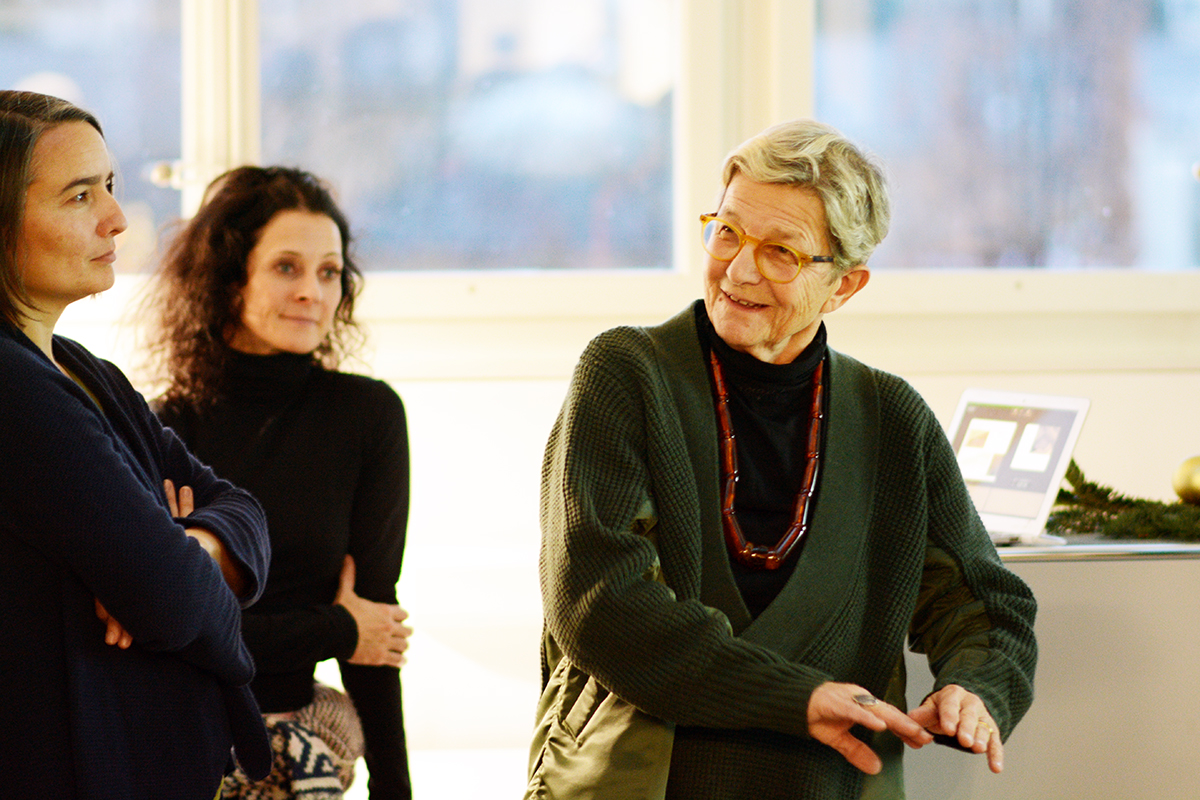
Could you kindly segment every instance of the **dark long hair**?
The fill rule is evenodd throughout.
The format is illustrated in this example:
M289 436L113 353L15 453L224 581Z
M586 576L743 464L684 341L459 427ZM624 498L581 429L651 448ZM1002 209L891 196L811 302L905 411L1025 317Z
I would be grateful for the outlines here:
M312 174L298 169L278 167L239 167L214 179L197 214L183 226L171 243L148 296L148 318L155 327L149 354L156 372L169 382L161 400L166 406L186 405L201 408L217 400L222 395L225 366L232 350L226 337L241 324L242 304L241 291L247 282L247 260L263 228L280 211L301 210L330 217L340 230L343 251L342 292L329 337L311 354L315 362L332 370L363 341L353 317L354 304L362 284L362 275L352 259L350 225L326 185Z
M62 99L32 92L0 90L0 319L16 327L24 314L21 306L32 306L17 261L17 247L22 228L27 189L31 180L30 170L36 143L44 132L60 124L71 122L87 122L103 136L100 124L92 114Z

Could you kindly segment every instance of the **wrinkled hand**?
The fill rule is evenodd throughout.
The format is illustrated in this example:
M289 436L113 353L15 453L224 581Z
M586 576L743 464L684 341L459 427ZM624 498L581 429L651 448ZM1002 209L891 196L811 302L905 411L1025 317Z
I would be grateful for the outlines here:
M1003 748L998 727L988 712L982 700L976 695L957 685L949 685L931 695L916 709L908 714L914 721L932 733L956 738L961 746L977 754L986 753L989 767L993 773L1001 773L1003 766Z
M897 708L883 701L872 698L874 704L864 705L855 701L855 697L870 697L870 693L855 684L827 682L819 686L811 695L807 712L809 732L814 739L835 748L851 765L868 774L877 774L882 768L882 762L876 753L850 732L856 724L874 731L890 730L910 747L919 748L932 741L932 736L918 723Z
M123 649L130 647L133 641L132 637L115 618L110 615L97 598L94 602L97 617L106 624L105 639L106 644L113 645Z
M403 624L409 614L398 605L379 603L359 597L355 592L355 565L352 557L347 555L340 575L338 592L333 603L343 605L353 617L358 629L358 645L348 662L361 665L402 667L406 662L405 652L413 629Z

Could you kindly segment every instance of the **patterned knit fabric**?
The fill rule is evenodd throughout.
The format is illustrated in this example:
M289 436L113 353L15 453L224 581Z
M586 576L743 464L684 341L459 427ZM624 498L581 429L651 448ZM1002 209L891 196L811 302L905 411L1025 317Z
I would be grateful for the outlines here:
M352 703L343 693L323 684L315 683L313 703L290 715L270 714L265 716L274 757L272 773L263 781L251 782L240 769L225 779L220 796L226 800L339 800L354 781L355 761L364 754L364 742L361 724Z
M919 395L903 381L831 351L828 440L811 533L791 578L771 605L752 620L735 583L721 533L717 436L712 398L691 310L654 329L621 328L602 334L584 351L548 446L543 468L541 580L547 635L544 670L552 670L560 653L623 700L677 725L667 796L691 800L793 798L903 797L900 742L889 734L869 740L885 763L884 776L868 782L836 752L808 737L806 711L811 691L828 680L853 682L903 705L903 652L907 640L929 656L935 689L954 682L981 696L1006 737L1032 701L1035 603L1026 585L1002 565L972 505L941 427ZM667 587L640 579L659 558Z

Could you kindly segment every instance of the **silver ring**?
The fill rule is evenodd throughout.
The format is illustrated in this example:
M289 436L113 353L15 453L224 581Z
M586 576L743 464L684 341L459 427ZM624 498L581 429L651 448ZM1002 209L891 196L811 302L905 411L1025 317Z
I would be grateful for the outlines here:
M878 699L869 694L858 694L852 697L854 702L863 707L870 707L878 704Z

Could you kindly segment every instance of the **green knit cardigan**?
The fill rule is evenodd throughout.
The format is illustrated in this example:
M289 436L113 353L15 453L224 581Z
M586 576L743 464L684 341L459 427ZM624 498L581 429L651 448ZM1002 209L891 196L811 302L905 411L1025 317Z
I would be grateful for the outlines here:
M812 690L825 681L852 681L904 707L904 643L928 655L936 689L954 683L980 695L1006 738L1031 703L1036 651L1033 629L1036 604L1027 586L1002 564L970 501L945 434L927 405L906 382L830 350L827 441L811 531L793 575L772 605L752 621L734 580L721 530L717 434L712 397L691 307L659 327L614 329L597 337L582 354L546 451L542 477L540 570L546 630L542 666L547 677L562 656L577 670L643 711L677 724L667 796L690 799L903 797L900 743L892 734L864 736L884 760L884 773L868 781L836 752L807 736L806 709ZM660 567L665 584L642 579Z

